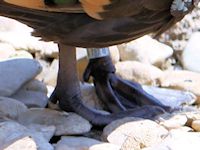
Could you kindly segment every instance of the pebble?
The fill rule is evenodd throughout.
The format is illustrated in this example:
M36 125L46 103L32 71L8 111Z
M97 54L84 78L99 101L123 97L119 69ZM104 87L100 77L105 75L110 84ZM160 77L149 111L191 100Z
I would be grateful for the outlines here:
M196 72L199 72L200 74L200 60L199 56L200 52L200 47L199 42L200 36L200 32L196 32L192 34L190 40L188 42L186 47L183 52L182 57L182 62L185 69L188 70Z
M192 122L191 126L195 131L200 132L200 120L195 120L193 121Z
M21 114L18 118L18 122L26 126L33 124L45 125L50 126L52 125L56 127L56 131L55 134L56 136L67 135L80 135L84 133L89 132L92 126L91 125L88 121L81 117L76 114L72 113L61 112L53 110L47 109L37 108L33 108Z
M99 141L94 139L83 137L79 137L67 136L63 136L59 142L55 145L55 150L89 150L90 147L94 145L100 144L103 143Z
M184 124L185 126L187 122L187 118L186 115L182 115L176 114L178 115L171 115L171 117L167 118L165 118L163 122L162 120L159 124L163 126L167 129L169 130L174 129L176 129L184 126Z
M10 96L16 92L18 90L27 82L31 80L41 71L41 67L39 63L35 60L31 59L11 59L13 60L9 60L0 62L0 77L1 75L0 82L0 96Z
M135 118L125 118L123 119L117 120L108 125L104 128L102 137L104 141L108 141L110 143L115 144L119 146L123 149L123 147L127 149L136 149L136 150L144 148L152 145L161 141L163 136L167 134L168 132L166 129L155 122L150 120Z
M148 148L142 149L145 150L199 150L200 144L199 139L200 141L200 135L199 133L189 132L185 132L177 130L171 130L169 134L163 141L158 144L156 144L153 146Z
M27 106L26 106L22 103L14 99L5 97L0 97L0 111L2 114L0 115L5 115L7 117L11 119L15 119L22 113L27 111L28 110Z
M161 75L162 77L163 72L158 68L154 66L146 64L143 64L139 62L135 61L121 61L123 62L119 62L115 65L116 69L116 74L123 78L124 79L137 82L141 84L150 85L157 85L157 80Z
M196 95L197 96L197 100L196 103L199 103L200 99L200 74L188 71L184 71L178 70L180 71L168 71L164 72L163 76L162 76L159 78L160 86L169 88L181 90L188 91Z
M162 88L150 86L143 86L143 88L146 92L154 97L161 103L172 108L177 108L181 106L188 105L189 105L193 104L196 100L197 98L193 93L179 90L170 89L166 88Z
M18 92L11 96L12 98L17 100L23 103L28 107L30 108L37 107L43 108L47 106L48 102L48 98L46 93L34 91L24 90L22 89L18 91Z
M113 63L114 64L115 64L120 61L120 55L119 50L117 46L113 46L109 47L110 56Z
M34 147L34 144L32 143L35 143L37 147L37 150L53 150L53 149L52 145L48 143L48 141L44 138L42 134L36 133L29 130L25 127L15 122L11 121L7 121L5 122L1 122L0 125L1 126L0 131L0 149L3 149L3 147L12 146L13 143L18 141L26 137L30 138L26 142L28 141L30 143L24 143L25 147L26 146L30 144L31 147ZM16 147L20 146L21 145L21 142L19 142L20 145L16 145Z
M148 64L151 64L159 66L168 58L173 55L173 49L170 47L157 41L158 40L153 39L149 36L144 36L131 42L125 44L119 45L120 58L122 61L133 60Z

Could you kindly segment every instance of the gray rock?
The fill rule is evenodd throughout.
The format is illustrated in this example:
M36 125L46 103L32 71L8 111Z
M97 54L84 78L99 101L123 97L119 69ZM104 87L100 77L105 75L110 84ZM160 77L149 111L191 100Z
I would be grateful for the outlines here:
M37 124L31 124L28 126L26 127L31 130L33 132L35 132L42 133L42 134L47 141L51 141L49 140L54 136L56 129L56 127L54 126L49 126Z
M188 70L198 72L200 73L200 58L199 60L200 46L199 42L200 40L200 32L195 32L197 33L193 33L184 51L183 50L182 58L182 62L185 69Z
M190 132L186 132L174 130L172 130L166 138L160 143L148 148L142 149L145 150L199 150L200 144L200 134L198 133Z
M141 119L135 118L125 118L118 120L114 121L110 124L104 128L102 136L104 140L108 142L119 146L123 149L133 149L138 150L152 145L161 141L162 141L162 137L168 133L168 131L163 127L159 125L155 122L154 121Z
M77 137L67 136L69 137L65 136L67 137L62 137L60 141L55 145L55 150L86 150L90 148L90 147L94 145L100 144L103 143L94 139L83 137Z
M11 60L0 62L0 77L1 75L0 82L0 96L10 96L16 92L18 90L27 82L34 78L41 70L42 69L40 65L36 60L30 59L13 59Z
M6 147L17 141L26 137L29 137L32 142L35 142L37 147L37 150L53 150L53 148L47 141L43 136L42 134L36 133L30 131L25 127L15 122L11 121L8 121L0 123L1 128L0 129L0 149L3 149L3 147ZM31 140L31 137L34 140L34 141Z
M32 91L41 92L47 94L47 88L45 84L41 81L35 79L33 80L32 80L22 87L23 90Z
M9 98L5 97L0 97L0 112L7 117L11 119L16 119L21 113L26 111L28 110L27 106L26 106L22 103L14 99Z
M88 121L81 117L76 114L72 113L61 112L53 110L47 109L37 108L33 108L35 109L31 109L28 111L23 113L18 117L18 121L22 124L26 126L33 124L37 124L50 126L52 125L56 127L56 131L55 135L59 136L62 135L79 135L90 131L91 127L91 125Z
M145 86L143 86L143 89L148 93L156 98L161 103L172 108L176 108L180 106L186 105L190 105L194 103L195 102L197 98L193 93L184 91L171 89L155 87Z
M30 108L35 107L39 107L43 108L47 105L48 101L48 97L47 97L46 93L33 91L23 90L23 89L19 91L12 96L12 98L17 100L23 103Z
M97 109L101 109L101 110L103 109L103 105L102 103L97 96L97 94L96 94L94 86L90 84L84 83L85 84L80 84L81 86L81 91L83 96L83 100L84 104L85 104L90 107L93 108Z

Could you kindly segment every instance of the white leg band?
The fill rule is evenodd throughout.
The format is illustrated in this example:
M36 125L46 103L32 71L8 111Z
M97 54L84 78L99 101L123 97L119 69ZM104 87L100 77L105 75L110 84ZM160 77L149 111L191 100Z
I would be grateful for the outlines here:
M88 48L87 50L88 58L90 59L99 58L107 56L110 56L109 48L105 47L107 48Z

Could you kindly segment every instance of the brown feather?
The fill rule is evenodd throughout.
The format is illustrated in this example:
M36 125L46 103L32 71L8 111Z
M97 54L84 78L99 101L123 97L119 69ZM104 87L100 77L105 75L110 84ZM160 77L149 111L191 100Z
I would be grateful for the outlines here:
M103 12L99 13L103 20L97 20L85 14L82 7L75 5L71 6L68 8L50 8L55 10L58 12L52 12L48 10L41 10L31 9L10 4L9 4L2 0L0 0L0 15L6 16L20 21L35 29L32 35L39 36L48 41L53 41L73 46L86 47L104 47L108 46L122 43L130 41L149 33L154 32L159 32L160 33L164 31L169 27L181 19L185 14L181 17L177 18L171 15L170 10L171 5L173 0L140 0L142 1L134 0L111 0L111 3L103 6ZM64 9L69 11L63 12ZM74 9L79 11L73 11Z

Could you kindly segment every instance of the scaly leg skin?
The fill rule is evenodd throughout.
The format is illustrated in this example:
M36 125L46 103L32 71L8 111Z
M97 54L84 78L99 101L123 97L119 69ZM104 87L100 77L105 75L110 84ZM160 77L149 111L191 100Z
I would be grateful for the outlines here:
M75 48L73 47L62 45L60 43L59 48L59 70L58 74L57 85L53 93L50 98L51 103L57 104L56 103L58 102L61 109L65 111L71 112L72 111L80 115L90 121L92 124L100 126L104 126L104 125L108 124L114 120L125 117L140 117L152 119L159 114L161 114L165 111L159 107L150 107L146 106L139 108L132 109L127 111L123 110L117 113L113 113L109 115L104 114L97 111L84 105L82 102L82 97L78 78L76 65L76 61Z
M83 76L84 81L87 82L91 76L93 77L93 81L96 89L96 92L98 96L106 105L108 109L112 112L116 113L121 111L125 111L131 109L139 107L146 105L152 105L160 107L168 111L171 111L171 108L160 103L157 99L145 92L141 86L137 83L124 80L116 76L115 72L115 68L113 64L112 63L110 56L102 56L104 57L95 58L91 58ZM91 55L90 51L88 54Z

